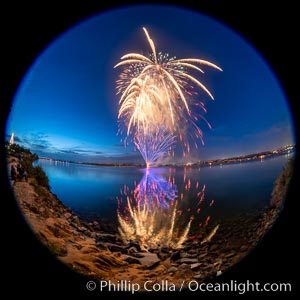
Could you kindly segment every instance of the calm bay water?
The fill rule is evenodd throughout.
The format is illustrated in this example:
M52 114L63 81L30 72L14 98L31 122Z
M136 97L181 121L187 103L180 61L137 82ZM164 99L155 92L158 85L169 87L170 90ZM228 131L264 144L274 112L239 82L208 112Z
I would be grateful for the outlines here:
M203 221L208 217L215 220L230 218L251 210L261 208L269 204L274 182L286 164L291 155L284 155L259 161L210 167L197 167L155 168L147 170L133 167L104 167L66 163L40 159L36 164L41 165L49 178L51 189L63 203L83 218L90 221L94 220L117 223L117 209L123 209L127 204L127 197L137 200L147 199L149 208L160 207L161 210L166 210L177 201L177 207L188 220L193 215L198 217L198 223Z

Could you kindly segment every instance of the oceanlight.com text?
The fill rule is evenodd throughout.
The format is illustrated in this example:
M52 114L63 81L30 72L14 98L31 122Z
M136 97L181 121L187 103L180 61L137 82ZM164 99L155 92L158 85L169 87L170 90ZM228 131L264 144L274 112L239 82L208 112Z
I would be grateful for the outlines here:
M251 282L248 280L245 282L239 282L236 280L231 280L230 282L218 283L199 283L193 280L189 282L187 287L189 291L211 292L236 292L239 294L243 294L247 292L292 292L292 287L291 283L269 283Z

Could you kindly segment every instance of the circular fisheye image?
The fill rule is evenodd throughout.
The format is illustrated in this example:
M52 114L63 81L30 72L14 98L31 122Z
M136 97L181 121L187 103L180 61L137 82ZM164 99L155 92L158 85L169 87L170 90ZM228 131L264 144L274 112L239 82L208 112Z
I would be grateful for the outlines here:
M183 278L187 282L201 283L224 273L251 252L274 223L282 210L292 175L296 146L293 123L287 100L274 74L260 54L239 35L223 24L200 13L172 6L136 5L107 11L88 18L57 37L37 58L25 75L16 92L6 127L7 172L16 201L32 230L53 255L73 270L93 280L102 280L101 289L119 289L124 285L137 291L174 291L182 288Z

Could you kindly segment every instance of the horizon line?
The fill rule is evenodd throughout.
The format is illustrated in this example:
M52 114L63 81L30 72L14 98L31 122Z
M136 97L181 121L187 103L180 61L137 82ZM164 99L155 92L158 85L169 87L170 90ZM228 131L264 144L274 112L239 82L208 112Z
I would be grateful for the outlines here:
M267 150L254 153L250 153L242 155L233 156L224 158L219 158L204 160L200 160L192 162L188 162L179 164L169 163L165 164L166 165L172 165L181 166L197 164L201 163L203 164L207 164L212 163L218 161L223 161L236 159L240 159L249 157L254 156L266 154L272 155L281 154L276 152L277 151L281 149L281 150L286 151L287 148L291 147L293 152L294 151L296 147L296 143L292 144L290 144L279 147L271 150ZM106 162L91 162L75 161L67 159L62 159L40 156L39 154L38 157L40 159L52 160L61 162L65 162L78 164L97 165L113 165L120 166L124 165L129 166L141 166L146 165L146 162L142 163L136 162L137 163ZM164 164L158 164L160 165L153 165L154 167L159 166L164 166Z

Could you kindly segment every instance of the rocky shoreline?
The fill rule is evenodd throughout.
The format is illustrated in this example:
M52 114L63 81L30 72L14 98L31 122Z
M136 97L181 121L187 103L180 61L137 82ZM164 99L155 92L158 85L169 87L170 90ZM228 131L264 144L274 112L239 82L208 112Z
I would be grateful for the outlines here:
M151 279L153 283L167 280L179 287L183 279L187 281L194 280L202 282L220 274L244 257L247 253L253 249L273 223L281 209L281 204L271 205L261 210L247 213L237 218L222 222L213 237L205 242L199 239L187 240L181 249L173 249L165 247L143 251L137 243L131 242L125 245L117 232L112 228L107 228L97 222L85 222L68 208L53 194L46 188L34 185L29 178L28 182L22 181L16 182L12 187L17 201L29 224L42 243L59 259L73 270L96 280L109 280L114 283L123 280L129 280L143 286L144 282Z

